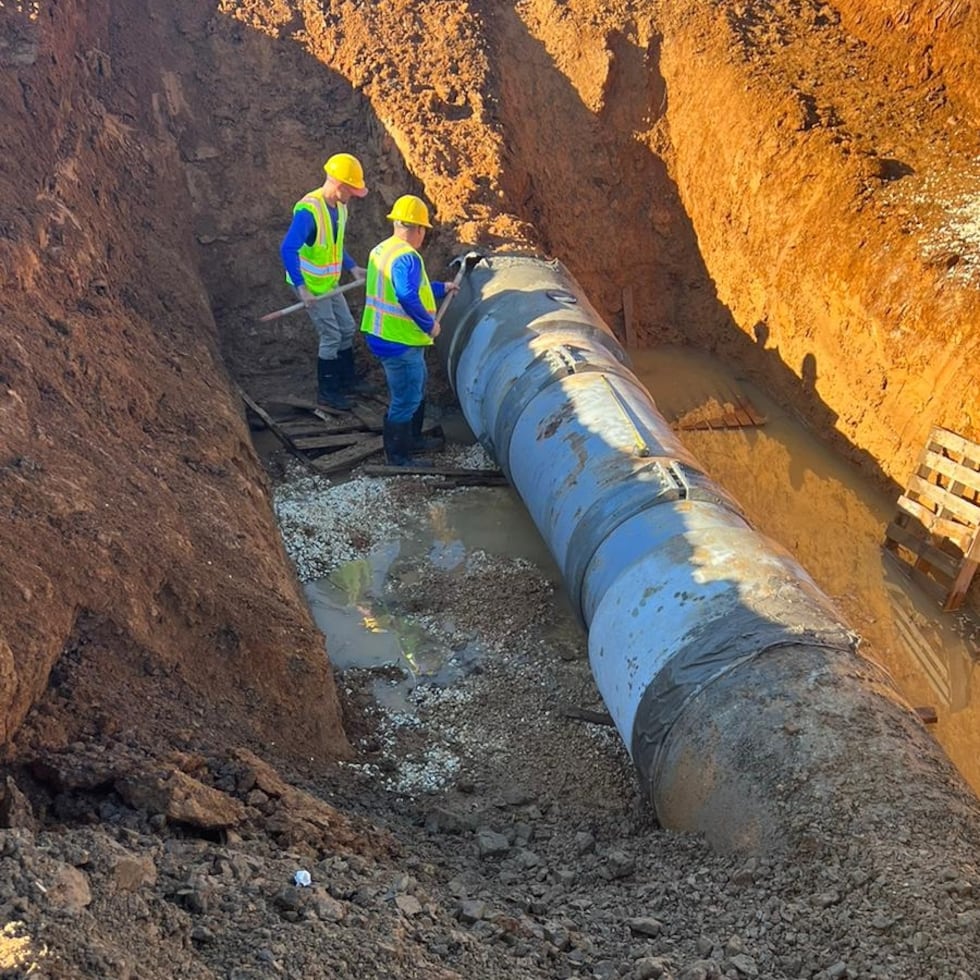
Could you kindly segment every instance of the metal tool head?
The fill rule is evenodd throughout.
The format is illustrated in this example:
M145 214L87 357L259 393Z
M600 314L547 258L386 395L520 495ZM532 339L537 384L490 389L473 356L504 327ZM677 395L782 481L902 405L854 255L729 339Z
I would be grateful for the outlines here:
M476 264L485 258L484 254L475 250L470 251L455 257L450 261L449 266L459 273L466 273Z

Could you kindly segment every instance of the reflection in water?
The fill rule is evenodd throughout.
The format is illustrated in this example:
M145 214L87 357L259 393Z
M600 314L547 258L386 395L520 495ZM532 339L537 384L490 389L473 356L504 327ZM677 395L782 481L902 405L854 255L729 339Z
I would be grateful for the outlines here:
M769 420L765 428L682 432L680 436L712 478L737 499L756 528L789 549L864 638L864 651L887 668L911 705L936 708L939 723L930 728L968 780L980 793L980 699L972 689L972 676L978 660L979 624L969 612L945 613L897 568L882 547L884 531L895 512L895 501L873 487L854 466L833 454L793 418L754 387L733 377L723 363L688 349L665 348L636 353L634 368L668 421L698 406L698 394L739 387Z
M476 669L485 652L475 641L452 651L441 638L392 611L408 601L417 578L412 564L422 558L444 572L464 571L467 557L478 550L496 556L530 560L555 582L561 577L520 499L507 488L474 488L462 494L453 494L433 500L428 511L429 522L412 536L379 544L364 558L342 564L326 579L306 584L305 591L315 621L328 640L329 657L336 669L397 667L404 673L402 680L376 682L374 696L385 707L405 714L413 711L406 695L420 682L443 688ZM571 622L566 610L555 622Z
M976 648L976 630L971 631L966 613L955 616L937 614L935 604L897 569L893 560L886 565L884 584L890 599L895 627L905 650L916 661L934 693L939 707L955 713L968 709L971 701L971 680L976 661L970 650Z

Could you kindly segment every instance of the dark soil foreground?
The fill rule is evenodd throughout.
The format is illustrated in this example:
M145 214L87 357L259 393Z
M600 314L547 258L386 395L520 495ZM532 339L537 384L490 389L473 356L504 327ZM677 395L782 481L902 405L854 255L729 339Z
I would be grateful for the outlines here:
M883 485L903 483L932 424L980 439L978 367L980 180L977 163L979 8L962 2L631 3L626 0L391 0L158 2L1 0L0 15L0 738L0 973L52 977L791 977L968 978L980 976L977 801L966 791L912 802L908 819L876 821L874 839L840 839L831 808L813 815L809 844L792 855L716 855L697 839L661 831L638 803L622 748L602 729L563 716L565 702L598 708L579 644L555 640L552 583L522 562L473 563L449 581L422 560L406 579L434 586L402 611L427 622L453 617L464 636L497 653L461 699L418 693L418 731L373 708L374 677L345 676L339 690L276 523L272 490L298 478L258 459L236 391L311 393L315 341L302 317L259 327L257 316L288 302L276 253L293 201L317 183L327 154L348 149L363 158L371 193L353 206L349 250L360 260L386 232L384 213L401 192L423 193L438 221L426 258L436 276L461 245L531 249L563 260L616 331L631 295L639 344L686 340L729 357ZM411 485L378 503L418 526L438 493ZM447 751L460 761L431 784L396 778ZM344 513L332 486L304 490ZM362 522L351 539L366 550L371 526Z

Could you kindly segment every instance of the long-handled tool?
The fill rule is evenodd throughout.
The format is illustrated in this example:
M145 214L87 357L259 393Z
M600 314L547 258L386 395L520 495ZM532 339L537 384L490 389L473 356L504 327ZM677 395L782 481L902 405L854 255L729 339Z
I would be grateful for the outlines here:
M480 252L471 251L461 256L458 256L451 261L450 265L458 265L459 269L452 284L458 288L468 271L484 257ZM435 320L440 321L457 290L447 292L435 315Z
M327 292L313 297L313 302L318 302L325 299L365 285L366 279L356 279ZM263 322L271 321L305 308L307 304L301 301L281 309L261 316L259 320Z

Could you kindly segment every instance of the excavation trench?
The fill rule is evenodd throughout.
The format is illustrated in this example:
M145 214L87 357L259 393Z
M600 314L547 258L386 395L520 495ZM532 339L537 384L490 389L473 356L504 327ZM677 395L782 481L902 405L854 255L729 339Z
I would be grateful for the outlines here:
M274 706L266 731L276 731L306 680L272 649L296 649L325 696L316 717L300 721L294 744L314 739L324 753L345 752L330 684L308 636L309 617L278 546L271 514L222 365L255 396L311 391L315 344L302 317L259 329L257 317L288 299L275 253L294 200L319 181L322 158L329 149L357 149L373 190L352 212L348 249L361 259L386 231L385 212L398 193L416 190L432 202L438 224L426 257L436 276L460 243L541 251L562 257L606 324L646 345L683 337L743 364L882 480L906 469L930 421L971 433L974 392L962 329L977 301L968 284L913 254L943 215L917 214L921 233L901 235L902 309L918 311L897 333L887 328L894 292L865 287L877 266L844 267L847 241L886 242L898 204L887 178L856 174L852 158L865 145L830 113L796 131L761 80L765 63L745 25L707 14L594 12L536 1L512 7L476 3L331 7L318 15L258 4L150 4L137 23L116 5L58 7L48 27L24 5L3 8L14 42L5 55L22 78L10 87L4 158L15 162L29 145L48 175L42 194L32 168L6 168L4 194L18 202L2 238L11 321L19 329L6 376L13 392L10 448L20 489L8 553L18 554L17 535L40 545L41 560L11 563L10 649L33 651L21 660L5 655L4 730L10 736L44 690L52 664L84 639L85 611L186 675L193 691L239 704L260 697ZM418 62L395 55L409 21L420 34L453 37ZM940 145L904 127L894 152L916 164ZM200 654L218 637L242 659L213 664ZM127 487L161 515L149 528L132 496L104 510ZM68 435L70 446L49 445L28 420L50 418L44 429ZM734 178L719 176L725 140L738 147ZM834 227L833 254L806 229ZM708 63L718 65L701 100L692 95ZM846 59L831 61L821 46L819 63L851 77ZM28 517L46 511L59 516L38 533ZM140 283L119 270L136 266L157 271ZM232 584L253 584L256 595L241 604ZM35 596L52 596L44 618L31 612ZM750 149L768 125L782 138ZM913 325L921 344L904 350L900 339ZM831 46L840 25L829 24L817 39ZM229 569L229 583L211 578L215 562ZM810 296L828 296L827 307L815 316ZM241 669L256 680L242 692ZM745 97L720 111L732 91ZM897 100L887 118L904 118Z
M793 861L739 865L631 814L633 783L569 732L541 680L555 666L541 655L475 716L496 738L472 741L474 757L496 776L482 801L494 813L517 765L537 785L540 857L522 850L501 875L473 852L473 837L434 840L421 833L421 803L388 799L380 779L358 781L339 765L354 754L323 640L285 550L265 473L250 440L235 383L258 400L313 393L315 339L302 317L259 328L259 316L291 300L276 252L295 201L320 181L325 156L346 149L362 157L371 193L354 204L347 249L360 261L388 231L385 214L402 192L431 203L436 225L425 254L437 277L460 248L562 259L572 276L560 289L595 307L586 341L533 369L566 371L485 434L501 452L541 440L560 466L532 473L511 450L504 464L548 539L583 617L599 635L626 625L604 604L619 582L598 577L617 530L584 499L581 533L570 509L551 520L542 501L566 502L561 473L586 476L611 446L589 416L613 393L662 464L666 499L630 515L674 530L668 585L683 583L679 609L710 607L696 600L710 580L737 605L759 568L719 569L716 547L728 535L769 561L723 485L670 440L610 338L631 336L644 349L677 340L720 354L859 466L894 500L933 425L980 438L976 7L938 1L861 13L860 4L629 4L626 0L341 0L297 5L283 0L0 2L0 737L4 746L4 904L61 957L64 975L266 975L279 956L284 970L371 976L717 975L698 963L706 943L745 976L740 949L752 943L762 976L970 977L976 958L977 801L895 691L850 649L839 617L783 555L774 564L811 621L806 643L788 650L796 610L758 602L765 648L695 682L671 712L671 726L655 732L663 664L645 662L644 691L616 692L617 677L596 673L651 798L666 824L702 830L721 848L795 848ZM488 582L527 601L523 619L481 601L477 610L515 648L551 611L546 583L528 569L473 564L462 590L433 575L432 603L482 595ZM675 964L642 962L624 908L663 917ZM478 880L507 915L475 922L457 946L459 895L446 882ZM325 895L301 925L292 886L281 888L307 856L344 899ZM219 847L212 831L191 841L168 823L190 789L194 820L249 821ZM378 813L412 851L412 865L340 810ZM448 409L459 365L433 381L434 408ZM696 650L674 622L668 651L697 668ZM238 747L261 753L303 782L301 794ZM423 883L418 897L388 891L396 868ZM529 427L533 405L566 394L573 410L556 404ZM578 370L596 340L600 370ZM508 313L518 347L529 320ZM574 821L596 830L585 854ZM420 490L391 490L391 508Z

